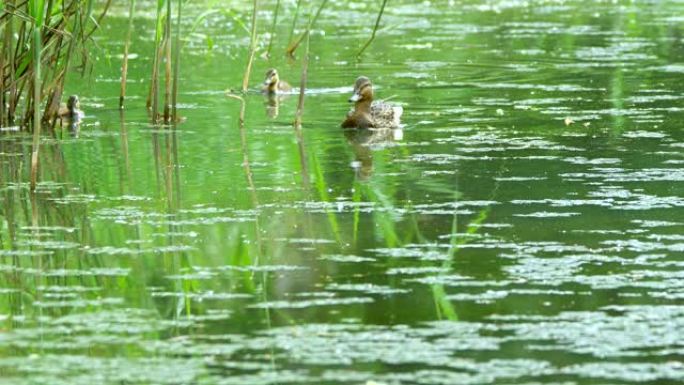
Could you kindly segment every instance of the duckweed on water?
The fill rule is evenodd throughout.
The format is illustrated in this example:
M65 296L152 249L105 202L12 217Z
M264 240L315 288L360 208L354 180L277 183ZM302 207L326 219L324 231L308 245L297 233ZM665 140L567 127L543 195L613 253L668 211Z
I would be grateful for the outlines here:
M271 35L276 0L259 2L257 35L251 39L252 2L190 2L181 16L178 106L181 123L157 126L145 108L158 28L154 4L138 0L131 33L125 111L119 111L119 57L128 33L129 2L113 2L94 37L98 48L87 53L109 59L88 61L93 66L90 78L68 72L64 95L79 94L85 114L78 139L49 129L41 142L39 178L35 193L30 193L28 138L5 126L0 142L0 385L59 384L260 384L383 385L424 384L579 385L683 382L684 331L683 192L682 64L677 61L683 5L678 3L513 1L388 2L374 40L358 61L355 56L372 31L380 3L358 1L280 2L277 24ZM301 73L301 55L292 61L282 57L297 12L293 38L297 40L320 7L321 11L310 33L310 56L301 131L293 128L297 97L268 100L256 91L226 98L225 88L237 89L242 82L250 43L256 48L253 73L276 67L281 78L296 85ZM342 132L338 126L348 110L349 85L360 75L371 77L378 94L405 108L400 132L365 135ZM4 17L0 23L0 38L18 48L17 28ZM80 15L90 21L105 3L92 1L93 13ZM248 88L258 91L260 78L253 76ZM165 68L166 50L157 62ZM269 58L261 55L272 41Z

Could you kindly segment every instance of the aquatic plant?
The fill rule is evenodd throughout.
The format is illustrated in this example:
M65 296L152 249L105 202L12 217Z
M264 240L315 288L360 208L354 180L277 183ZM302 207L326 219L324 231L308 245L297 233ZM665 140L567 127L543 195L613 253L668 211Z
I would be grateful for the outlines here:
M135 8L135 0L129 0L129 13L128 28L126 40L124 44L124 52L122 61L121 80L121 88L119 102L119 107L121 110L124 106L125 97L126 93L126 87L128 68L129 49L132 31L134 26L133 24L133 20Z
M80 48L82 60L81 71L85 71L88 63L88 53L85 47L94 30L99 27L99 22L108 10L111 0L106 1L101 15L96 19L92 16L93 0L73 1L67 4L56 0L32 0L21 2L12 0L0 3L3 10L0 18L0 27L3 31L3 43L0 55L0 126L18 124L33 131L30 182L31 190L35 190L38 174L40 136L42 125L53 120L58 110L70 62L76 49ZM17 122L16 112L23 102L24 112L23 117Z
M158 92L159 94L158 77L159 65L162 47L160 45L162 37L163 20L162 11L164 4L164 0L158 0L156 10L155 47L149 92L147 102L147 107L151 112L152 120L157 122L158 116Z
M357 54L357 57L360 57L362 54L372 42L375 38L378 27L386 5L388 0L383 0L383 2L379 11L373 30L371 35L367 42L364 45L359 51Z
M311 29L312 29L326 4L327 4L328 0L322 0L322 1L316 13L313 18L309 18L307 27L303 33L295 40L290 43L287 48L286 52L289 56L293 56L296 50L302 42L309 34ZM299 8L299 2L297 5L297 12ZM293 31L295 25L293 22ZM295 15L295 22L296 24L296 14Z
M180 56L181 48L181 43L180 38L181 30L182 8L182 0L178 0L177 7L176 27L175 46L175 52L173 66L173 80L172 103L172 116L174 121L178 121L177 112L178 90L179 77L181 54Z
M80 52L81 64L78 68L83 74L89 67L87 44L111 5L111 0L107 0L103 5L101 12L96 18L93 14L94 0L80 0L67 3L57 0L36 0L22 1L11 0L1 2L0 29L2 29L3 42L0 55L0 126L18 124L22 127L36 129L35 121L46 123L52 119L58 110L70 63L76 51ZM17 112L23 106L24 116L17 116Z
M181 43L182 0L177 0L176 18L173 20L173 0L158 0L156 11L155 44L155 49L150 80L150 86L148 94L147 104L153 123L161 120L165 123L170 123L178 120L177 113L181 51L182 41ZM163 63L164 75L163 112L159 114L160 88L160 67ZM205 17L209 13L202 13L195 24ZM171 31L175 29L175 37ZM175 21L175 27L171 27Z
M31 164L31 174L30 185L31 191L35 191L37 180L40 133L41 129L40 109L41 93L41 68L42 46L41 35L45 9L45 5L43 1L37 0L29 1L29 15L33 21L32 29L33 41L32 47L33 77L32 81L33 87L33 134Z
M274 9L274 13L269 39L269 43L267 49L265 53L265 57L269 57L271 52L274 38L276 34L275 30L276 28L278 17L280 6L280 0L276 0L276 4Z
M258 0L253 0L253 8L251 24L250 41L248 61L244 74L242 86L242 92L245 92L247 90L252 67L256 50L256 42L257 34L256 36L257 24Z
M305 32L307 40L306 47L306 51L303 57L302 62L301 78L300 83L300 87L297 107L294 125L296 129L301 129L302 118L304 106L304 101L305 91L307 80L308 75L309 53L309 41L310 31L308 28Z

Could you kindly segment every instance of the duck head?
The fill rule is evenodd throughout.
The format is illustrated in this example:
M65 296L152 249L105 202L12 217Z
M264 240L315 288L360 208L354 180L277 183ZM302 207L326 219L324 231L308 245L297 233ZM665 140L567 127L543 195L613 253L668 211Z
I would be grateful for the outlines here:
M370 102L373 98L373 94L372 85L369 79L364 76L360 76L355 82L353 95L349 98L349 102L357 103L366 102Z
M68 99L67 103L67 107L68 111L73 113L73 112L80 109L80 104L79 99L77 95L71 95Z
M277 87L279 80L279 76L277 70L272 68L267 71L265 77L264 86L273 91L277 89Z

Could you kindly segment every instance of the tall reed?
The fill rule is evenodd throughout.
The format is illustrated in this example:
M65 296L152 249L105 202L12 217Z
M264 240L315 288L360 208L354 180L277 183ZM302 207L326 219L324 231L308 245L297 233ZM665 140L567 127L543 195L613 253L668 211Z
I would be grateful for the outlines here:
M158 95L159 91L158 76L161 53L162 48L160 45L162 37L162 28L163 26L162 11L164 4L164 0L158 0L157 3L156 16L155 39L153 64L151 78L149 93L148 92L147 108L151 110L152 121L156 122L158 118Z
M290 43L285 52L290 56L292 56L303 40L309 34L311 29L312 29L326 4L327 4L328 0L322 0L322 1L313 19L310 18L306 29L298 38Z
M181 48L181 42L180 38L181 30L182 8L182 0L178 0L177 7L178 7L177 11L176 26L175 47L173 69L173 80L172 103L172 118L174 122L178 120L177 112L178 90L180 64L181 54L180 56Z
M108 10L112 0L105 0L99 17L92 14L95 0L84 0L65 2L61 0L8 0L0 2L4 5L0 18L0 27L2 27L2 44L0 48L1 68L0 86L3 102L1 123L14 124L17 119L21 125L28 128L36 116L43 121L51 120L58 107L69 66L69 61L72 56L81 56L82 64L79 68L83 71L87 68L88 58L86 44ZM45 113L35 115L35 105L39 107L45 103ZM21 120L19 111L22 107L25 112ZM36 51L36 43L40 44L40 50ZM79 47L79 55L73 55ZM39 91L36 99L36 86Z
M296 112L294 125L296 129L301 129L302 118L304 107L305 92L307 81L308 75L309 53L309 46L310 38L309 29L305 30L306 38L306 46L305 53L302 59L302 66L300 82L300 87L298 100L298 104Z
M164 28L164 40L165 62L165 82L164 105L164 113L163 117L166 124L170 121L171 85L171 0L166 0L166 14Z
M242 88L242 92L246 92L248 85L252 67L256 50L256 42L257 20L258 4L258 0L253 0L253 8L251 24L250 42L248 62L245 71L243 79Z
M386 5L388 1L389 0L383 0L380 10L376 19L376 21L370 38L369 39L360 50L357 54L357 58L361 56L362 54L366 49L373 41L376 35L377 30Z
M276 0L275 10L274 11L274 15L269 38L269 42L265 55L267 57L269 57L272 49L273 42L275 35L275 33L278 17L280 5L280 0Z
M297 0L296 6L291 28L290 33L288 38L288 42L292 41L294 36L294 32L297 24L299 12L301 5L301 1L303 0Z
M119 108L122 109L124 108L124 104L126 92L126 87L128 68L128 63L129 49L132 32L134 26L133 21L135 9L135 0L129 0L129 13L128 28L126 40L124 46L124 52L122 64L121 85L120 95L119 102Z
M37 182L41 123L40 112L41 88L42 84L41 71L42 45L42 31L45 8L45 4L44 0L29 0L29 14L33 21L33 36L32 49L33 75L33 134L32 147L31 166L30 187L31 191L35 191Z

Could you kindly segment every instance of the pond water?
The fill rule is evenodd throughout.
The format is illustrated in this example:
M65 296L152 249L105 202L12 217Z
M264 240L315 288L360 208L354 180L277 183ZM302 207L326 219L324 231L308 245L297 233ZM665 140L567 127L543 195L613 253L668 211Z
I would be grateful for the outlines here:
M132 49L128 109L118 112L119 62L127 23L125 4L117 4L99 32L91 54L98 59L89 78L71 74L69 92L78 93L86 113L79 138L45 136L40 181L35 197L27 190L30 138L16 134L1 137L0 384L559 384L669 384L684 381L684 146L682 94L684 71L683 4L677 2L579 1L403 1L390 1L376 40L359 62L354 55L371 32L379 2L330 1L311 38L311 60L302 132L293 130L297 96L280 99L277 111L255 91L245 96L244 125L239 125L241 104L223 91L240 85L249 37L234 17L248 19L250 2L233 2L234 12L211 13L187 38L182 61L181 113L187 120L173 128L151 125L144 107L153 35L152 3L140 3ZM377 132L340 130L353 80L360 75L371 77L378 97L404 106L403 129ZM292 62L282 57L294 11L294 0L284 3L271 60L257 59L251 83L256 90L267 68L276 66L284 79L299 85L301 57ZM186 31L200 12L223 4L188 2ZM270 25L274 2L266 2L259 16L262 31Z

